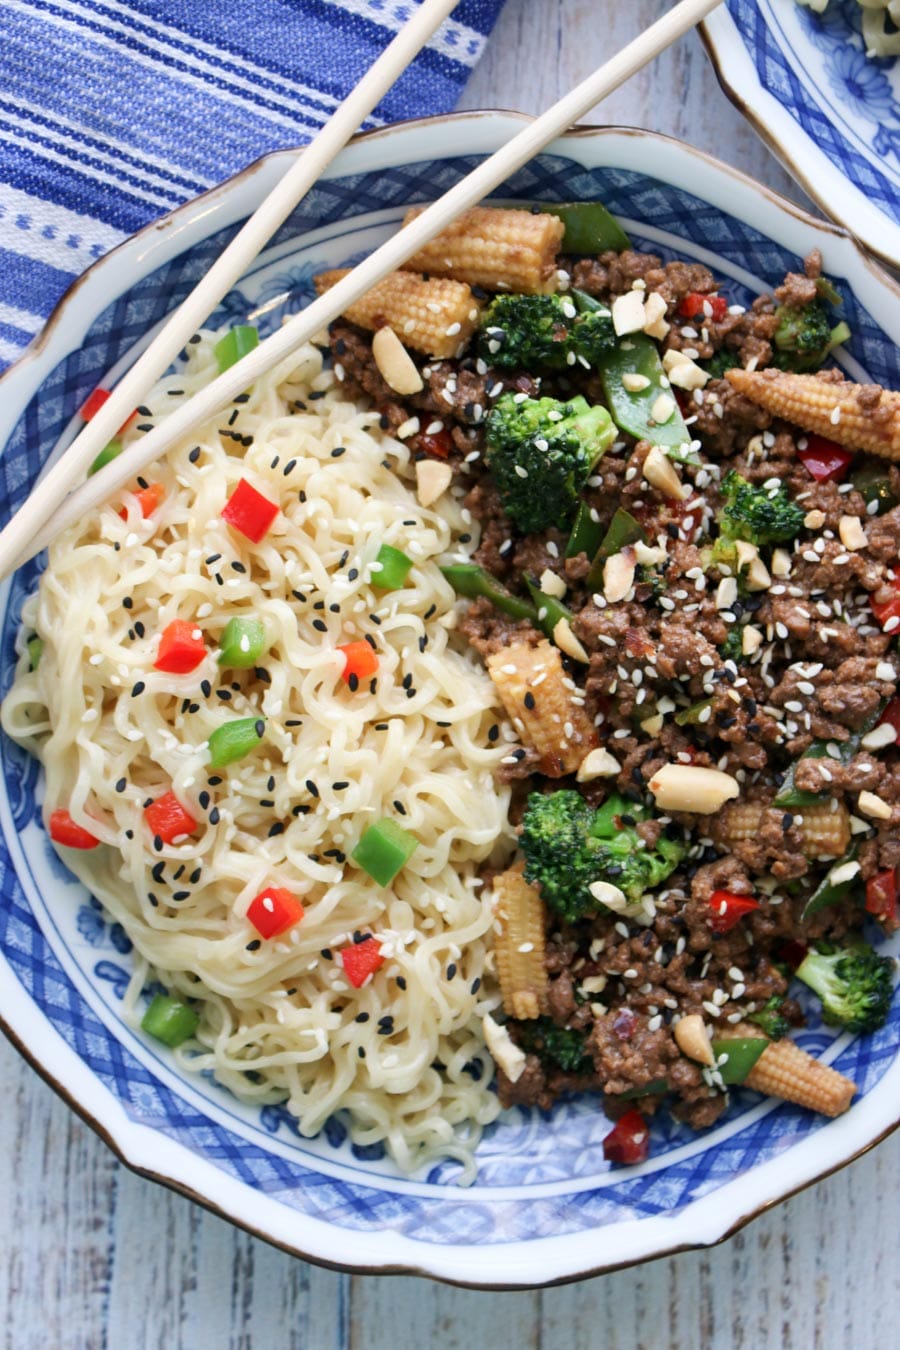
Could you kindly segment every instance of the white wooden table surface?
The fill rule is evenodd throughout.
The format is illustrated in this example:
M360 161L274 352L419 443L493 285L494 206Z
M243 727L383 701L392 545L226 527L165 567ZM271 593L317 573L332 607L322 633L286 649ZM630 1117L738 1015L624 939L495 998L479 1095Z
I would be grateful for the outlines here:
M555 1290L498 1294L453 1289L410 1278L352 1277L308 1266L234 1229L183 1198L130 1174L3 1041L0 1045L0 1334L3 1350L179 1350L301 1347L305 1350L392 1350L399 1340L411 1346L594 1350L772 1350L776 1347L875 1350L896 1345L900 1294L900 1133L852 1166L765 1215L722 1246ZM663 1L510 0L461 106L539 111L661 11ZM602 120L655 128L687 139L797 198L801 195L721 93L698 38L693 35L606 103Z

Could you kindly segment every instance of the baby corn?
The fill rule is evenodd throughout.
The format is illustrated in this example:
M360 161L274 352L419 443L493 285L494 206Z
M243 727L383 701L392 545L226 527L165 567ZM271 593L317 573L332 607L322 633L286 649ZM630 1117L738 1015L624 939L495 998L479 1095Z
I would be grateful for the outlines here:
M838 858L847 851L851 838L849 815L844 803L833 800L796 809L795 822L801 834L803 852L809 859ZM719 839L725 848L733 848L735 844L758 838L766 805L762 802L742 802L724 808L719 819Z
M525 881L521 870L513 869L496 876L493 884L495 925L494 947L497 973L503 997L503 1009L508 1015L521 1020L534 1019L547 1011L548 978L544 963L544 906L537 888Z
M389 326L405 346L440 359L456 356L477 327L480 312L479 305L468 285L441 277L425 278L414 272L398 271L386 277L345 311L344 318L362 328L373 332ZM349 269L336 269L319 274L314 280L318 294L323 294L347 274Z
M519 293L538 294L556 291L558 286L556 257L564 232L563 222L556 216L522 210L495 208L474 208L460 216L409 261L407 267L436 276L447 276L492 290L507 290ZM414 207L406 213L404 224L410 223L425 207Z
M847 1110L857 1089L855 1083L807 1053L789 1039L782 1039L767 1046L745 1080L745 1085L764 1094L788 1101L830 1117L838 1116ZM744 1034L750 1034L745 1027Z
M587 753L597 742L595 730L582 705L574 701L572 685L565 675L558 650L543 639L536 647L516 644L501 649L487 658L488 670L509 716L525 744L534 748L541 756L540 771L550 777L559 777L576 771Z
M813 374L798 374L770 369L755 371L736 368L726 372L726 378L737 391L773 414L810 432L821 435L850 449L864 450L893 461L900 460L900 393L883 390L876 386L864 386L847 381L829 382Z

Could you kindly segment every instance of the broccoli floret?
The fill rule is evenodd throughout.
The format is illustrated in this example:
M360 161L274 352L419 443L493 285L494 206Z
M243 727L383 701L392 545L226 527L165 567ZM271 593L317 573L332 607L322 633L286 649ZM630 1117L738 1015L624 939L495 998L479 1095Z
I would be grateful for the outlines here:
M887 1019L892 995L894 959L880 955L863 942L848 948L837 948L824 944L810 950L796 971L796 975L816 993L822 1002L824 1019L828 1024L841 1026L853 1032L872 1032L882 1026Z
M755 487L735 471L730 471L721 483L725 504L719 520L720 533L726 540L745 540L758 546L785 542L795 537L803 526L805 512L790 497L783 483L776 488Z
M616 429L606 408L589 406L581 395L565 403L548 397L522 400L520 395L503 393L490 412L486 422L487 461L508 516L526 533L537 533L552 525L564 528L577 508L580 493L597 460L615 441Z
M828 312L821 300L817 299L802 307L780 306L776 311L777 326L774 337L774 364L782 369L800 372L815 370L822 364L832 349L850 337L850 330L844 321L833 327Z
M591 1072L594 1065L585 1050L585 1034L573 1029L558 1027L550 1018L542 1017L532 1021L517 1023L517 1038L520 1045L526 1051L537 1054L546 1068L558 1068L567 1073L584 1074Z
M533 370L538 369L561 370L581 359L594 366L600 356L614 344L615 338L609 311L578 314L571 298L558 295L529 295L507 294L496 297L483 314L478 347L480 356L490 364L502 368Z
M712 378L722 378L727 370L737 367L740 363L737 353L723 346L708 360L704 363L704 367Z
M639 901L645 893L660 885L678 866L687 851L683 841L670 839L662 834L653 848L648 848L635 829L631 827L622 829L611 839L603 841L593 856L600 873L593 879L607 881L618 887L632 903Z
M605 881L619 888L630 902L638 901L646 891L662 883L678 865L686 851L685 843L662 836L654 847L648 848L633 824L643 811L620 798L612 799L595 812L576 791L565 789L548 795L530 794L519 843L526 857L525 879L539 885L544 902L565 920L574 921L597 911L600 905L588 889L593 882Z
M746 1020L760 1027L770 1039L776 1040L787 1036L790 1030L790 1024L780 1011L786 996L782 994L775 994L756 1012L747 1016Z

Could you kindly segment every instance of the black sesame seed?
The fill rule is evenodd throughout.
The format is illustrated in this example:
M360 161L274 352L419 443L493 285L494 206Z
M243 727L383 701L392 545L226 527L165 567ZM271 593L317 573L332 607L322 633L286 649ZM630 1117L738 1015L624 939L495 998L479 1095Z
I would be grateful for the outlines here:
M405 808L402 803L398 800L394 800L393 803L394 809L401 815L405 816L407 813Z
M348 676L347 681L349 689L353 692L357 692L359 685L359 677L355 672L351 672Z
M151 873L154 881L158 884L162 882L165 868L165 862L161 860L154 864Z
M220 689L216 691L216 696L225 701L230 701L232 696L230 691L226 689Z
M218 825L220 818L220 813L218 807L213 807L209 814L209 821L211 825Z
M271 676L268 670L264 667L256 667L254 670L254 674L259 681L264 684L271 684Z
M195 446L189 453L188 457L190 462L196 464L200 458L201 450L199 446Z
M276 822L269 828L267 838L273 838L283 833L285 829L285 825L281 822Z
M313 620L313 627L318 631L324 633L328 632L327 624L324 620L317 618Z
M176 902L180 902L189 898L191 893L189 890L180 890L173 893L172 900Z
M221 553L215 553L208 556L205 560L206 565L210 566L214 564L221 559Z
M147 892L147 898L149 902L152 907L157 908L159 904L157 897L151 892Z
M125 597L122 602L123 607L127 610L131 610L133 607L133 599L130 597Z
M152 416L151 409L144 405L139 405L136 410L139 415L143 417L147 417Z
M258 951L262 944L260 939L254 939L246 945L246 950L252 952Z
M211 684L209 680L205 679L201 682L201 691L204 697L208 698L211 694L212 690Z
M476 977L473 981L470 987L470 991L473 995L477 993L481 986L481 977Z
M535 699L533 694L529 691L524 696L523 703L528 710L533 710L535 707Z
M296 468L297 463L297 459L292 459L284 466L283 473L284 476L289 476L292 471Z
M363 1024L369 1021L370 1014L367 1012L361 1012L356 1016L354 1020L358 1023Z
M162 838L158 835L156 835L153 840L153 847L156 852L161 852L163 847L163 842Z
M145 628L143 623L137 620L134 625L134 631L138 637L143 638L145 635Z
M333 783L332 786L333 790L338 791L343 790L350 786L349 781L340 780Z
M133 840L134 836L134 831L131 829L126 829L125 834L126 839Z
M374 725L374 729L379 731L383 731L388 729L388 723L380 722Z
M243 393L236 396L233 400L234 403L239 405L247 403L250 397L249 393Z
M348 578L351 582L358 579L359 573L357 568L351 568L348 572Z
M196 886L198 883L202 874L202 868L198 866L189 876L189 880L191 884Z
M211 800L210 795L207 791L204 790L199 793L198 800L201 809L206 810Z
M404 689L409 689L412 684L413 677L411 673L408 673L403 679L401 683Z
M131 697L136 697L143 693L146 687L145 682L141 681L137 681L133 686L131 692Z
M234 560L230 564L231 568L236 572L242 574L246 574L248 569L242 562Z
M125 778L123 777L116 782L115 789L117 793L123 793L126 789L127 783Z
M450 963L447 968L446 977L448 981L452 980L455 978L457 971L457 967L455 963Z
M357 1052L360 1059L366 1059L366 1051L364 1046L360 1045Z
M496 742L499 736L499 727L497 724L493 724L489 729L488 734L488 740L492 743Z
M313 780L306 780L305 786L313 797L318 798L319 796L319 790Z
M331 949L327 948L320 949L320 954L323 959L328 960L333 960L333 955ZM368 1014L365 1015L368 1017Z
M240 413L240 409L234 408L229 416L227 424L230 427L232 427L237 419Z
M407 983L406 979L402 976L396 976L396 983L399 988L405 991L407 987Z

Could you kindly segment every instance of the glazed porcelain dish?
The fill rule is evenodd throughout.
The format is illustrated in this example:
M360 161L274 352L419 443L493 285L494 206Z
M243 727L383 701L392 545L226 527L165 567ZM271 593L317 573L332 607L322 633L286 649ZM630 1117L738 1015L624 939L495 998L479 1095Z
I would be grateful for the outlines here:
M867 58L861 32L861 10L857 0L832 0L821 15L791 0L728 0L701 26L722 87L819 206L888 263L900 266L900 58Z
M417 1272L479 1287L533 1286L583 1276L691 1246L714 1243L769 1205L854 1158L897 1126L900 1090L900 1010L872 1037L835 1036L811 1013L799 1043L857 1081L860 1093L847 1115L830 1121L738 1091L725 1118L699 1136L669 1120L654 1121L650 1160L638 1167L612 1167L603 1161L602 1141L610 1126L594 1097L581 1097L544 1114L517 1108L490 1127L478 1152L479 1176L472 1188L457 1187L451 1163L411 1178L401 1176L378 1150L352 1147L343 1121L333 1117L317 1139L302 1139L285 1109L245 1106L207 1078L181 1076L168 1052L124 1020L121 999L130 974L129 941L63 868L42 830L38 766L6 741L0 747L0 1017L10 1036L43 1075L134 1169L179 1189L241 1225L302 1256L353 1270ZM679 143L639 131L589 128L566 136L504 186L498 196L548 200L600 198L620 217L638 246L713 267L731 302L748 304L817 245L844 298L843 312L854 333L845 361L850 374L900 388L900 308L897 289L842 231L812 219L749 180ZM73 435L77 410L93 387L114 381L283 171L286 158L277 155L134 238L92 268L64 300L37 345L1 381L0 442L4 445L0 508L4 518L21 502L40 465ZM358 258L397 226L407 205L436 197L512 134L521 120L507 114L475 113L448 120L410 124L360 138L345 152L215 314L216 324L249 320L266 332L310 298L314 273ZM19 610L37 575L31 564L1 594L3 690L11 683Z

